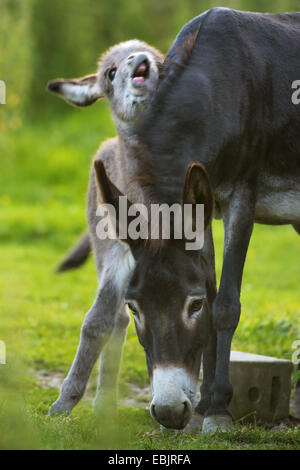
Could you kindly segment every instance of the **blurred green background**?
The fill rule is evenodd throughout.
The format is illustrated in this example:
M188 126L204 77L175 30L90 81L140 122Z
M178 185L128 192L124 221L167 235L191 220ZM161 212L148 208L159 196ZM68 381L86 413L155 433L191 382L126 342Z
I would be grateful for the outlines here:
M51 0L0 0L0 80L5 81L7 89L6 105L0 105L0 340L5 341L7 349L7 365L0 365L0 448L103 448L122 444L108 444L98 432L90 410L90 397L76 408L70 418L50 422L47 416L49 406L59 393L50 380L66 375L75 353L82 321L93 300L98 285L92 258L82 269L59 276L53 273L57 264L85 227L85 202L90 163L101 141L116 134L106 102L99 102L86 109L75 109L45 90L48 80L60 77L72 78L95 72L99 55L112 45L121 41L136 38L147 41L166 54L180 28L193 17L214 6L225 6L244 10L278 12L300 10L300 0L235 0L219 2L194 0ZM300 338L299 263L300 239L291 227L256 226L249 248L242 291L242 318L234 339L235 349L291 359L293 341ZM213 448L263 447L267 441L269 446L293 448L297 445L290 436L272 436L244 433L227 441L216 439L213 443L201 436L196 440L168 441L160 436L157 442L150 432L155 426L145 410L122 410L123 425L132 424L126 431L129 441L122 447L155 448ZM143 388L148 382L143 352L131 323L125 348L120 381L120 397L133 396L129 383ZM221 269L223 233L222 223L214 222L218 277ZM91 382L92 393L95 389L95 370ZM48 380L40 380L45 374Z

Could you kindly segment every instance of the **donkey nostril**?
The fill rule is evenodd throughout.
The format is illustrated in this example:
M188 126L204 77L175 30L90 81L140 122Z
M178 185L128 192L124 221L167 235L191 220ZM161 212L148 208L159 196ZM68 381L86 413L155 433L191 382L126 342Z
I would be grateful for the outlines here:
M190 410L188 404L187 400L186 402L185 400L183 403L184 408L183 415L184 419L186 419L186 417L190 414Z
M127 60L129 61L133 60L134 56L132 55L128 57Z
M150 409L152 417L157 420L156 414L155 411L155 405L153 404L152 403Z
M176 405L159 405L156 407L154 403L151 404L150 409L150 413L153 419L154 419L164 426L168 428L178 429L182 429L188 422L191 416L191 405L189 404L189 400L185 400L180 403L180 402Z

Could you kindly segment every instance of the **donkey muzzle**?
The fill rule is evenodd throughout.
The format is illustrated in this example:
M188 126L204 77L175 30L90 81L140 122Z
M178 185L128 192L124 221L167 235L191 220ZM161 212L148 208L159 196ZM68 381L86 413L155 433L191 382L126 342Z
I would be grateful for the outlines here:
M168 405L156 403L153 399L150 410L152 417L166 428L175 429L183 429L188 423L192 415L192 408L190 400L186 398L185 400L180 403L176 403Z
M152 389L153 399L150 408L151 416L166 428L177 429L183 429L189 421L193 412L193 405L192 401L188 395L194 395L194 382L184 370L176 367L165 367L161 368L156 368L153 373L152 382Z

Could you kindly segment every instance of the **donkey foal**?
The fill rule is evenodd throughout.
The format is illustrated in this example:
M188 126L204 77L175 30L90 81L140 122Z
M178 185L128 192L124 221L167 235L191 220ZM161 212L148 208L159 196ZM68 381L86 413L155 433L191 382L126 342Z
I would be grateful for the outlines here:
M94 303L86 315L82 326L79 346L71 368L64 382L58 399L52 405L49 411L50 415L65 412L70 413L83 395L92 369L102 350L100 365L98 388L94 405L97 411L108 405L115 407L117 396L116 391L122 348L129 320L129 316L124 303L124 295L129 276L134 266L134 260L128 246L116 240L99 240L96 236L96 212L98 201L93 168L92 168L89 187L87 215L90 233L82 240L88 248L86 237L90 238L95 257L99 280L99 288ZM119 136L104 142L97 153L96 160L102 160L108 173L117 186L127 193L127 188L131 173L136 164L123 149L123 139L133 140L133 128L142 112L149 106L159 79L159 69L164 57L154 48L138 40L132 40L117 45L108 50L100 59L98 73L74 80L57 80L49 82L48 88L62 97L72 104L79 106L88 106L103 98L108 98L113 118ZM130 193L133 200L137 198L137 188L133 184Z

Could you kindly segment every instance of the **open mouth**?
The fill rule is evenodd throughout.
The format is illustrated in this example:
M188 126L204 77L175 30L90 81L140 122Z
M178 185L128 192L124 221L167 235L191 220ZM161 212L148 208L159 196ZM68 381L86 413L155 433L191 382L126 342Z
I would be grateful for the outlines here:
M150 64L148 60L147 59L137 66L133 74L132 75L132 79L135 84L143 84L145 81L149 76L150 68Z

